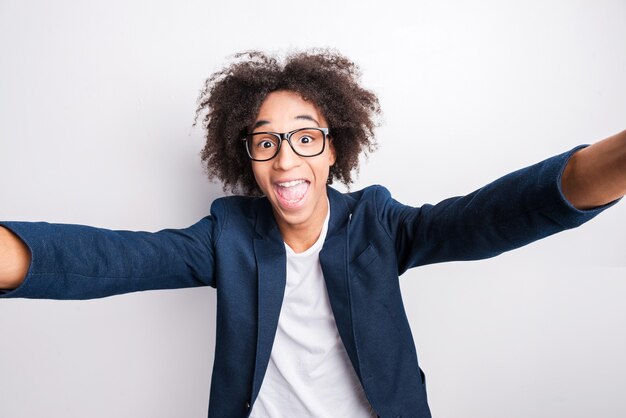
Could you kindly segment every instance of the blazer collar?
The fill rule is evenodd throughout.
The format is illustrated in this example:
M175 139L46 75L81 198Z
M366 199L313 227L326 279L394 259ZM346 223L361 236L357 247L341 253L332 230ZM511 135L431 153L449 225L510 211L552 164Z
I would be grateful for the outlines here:
M338 191L328 186L327 187L327 193L330 204L330 211L331 211L329 223L327 239L332 235L340 232L343 227L346 226L348 220L351 214L350 209L346 201L346 197Z
M255 230L261 240L266 240L283 244L283 240L272 210L271 204L267 198L263 197L258 199L254 208L254 216L256 217L255 224Z

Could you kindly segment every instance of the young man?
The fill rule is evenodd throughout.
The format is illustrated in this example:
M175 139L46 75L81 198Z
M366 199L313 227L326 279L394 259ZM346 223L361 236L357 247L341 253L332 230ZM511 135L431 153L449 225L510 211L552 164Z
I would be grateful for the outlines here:
M247 194L215 200L210 215L189 228L152 233L104 230L85 226L5 222L0 230L0 287L4 297L87 299L140 290L208 285L218 288L216 349L209 409L209 417L430 417L425 387L401 298L398 277L409 268L430 263L490 257L585 222L626 193L626 131L586 148L580 147L508 175L468 195L416 208L397 203L382 186L371 187L344 195L327 186L333 179L349 183L360 153L374 148L374 118L380 109L375 95L359 86L357 69L349 60L329 51L290 55L284 64L259 52L241 55L242 59L210 77L201 98L198 112L206 112L207 141L203 153L209 175L220 179L227 188Z

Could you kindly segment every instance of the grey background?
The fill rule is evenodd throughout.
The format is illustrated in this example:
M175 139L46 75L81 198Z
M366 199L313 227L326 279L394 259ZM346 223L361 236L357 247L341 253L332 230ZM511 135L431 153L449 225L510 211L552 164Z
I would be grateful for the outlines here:
M212 200L222 195L221 186L205 181L198 154L203 142L201 130L192 128L196 98L205 78L236 52L253 48L276 51L313 46L333 46L362 65L364 84L378 93L384 110L384 125L377 131L381 149L364 162L356 188L374 183L385 184L400 201L416 205L466 193L503 174L583 143L593 142L626 128L626 1L497 1L330 2L82 1L0 1L0 219L80 223L118 229L150 230L187 226L206 214ZM430 404L436 418L626 417L626 337L626 206L623 202L589 224L491 260L428 266L405 274L402 287L422 366L426 370ZM182 290L146 292L82 302L7 300L0 301L0 418L65 417L206 417L214 341L215 293L208 288Z

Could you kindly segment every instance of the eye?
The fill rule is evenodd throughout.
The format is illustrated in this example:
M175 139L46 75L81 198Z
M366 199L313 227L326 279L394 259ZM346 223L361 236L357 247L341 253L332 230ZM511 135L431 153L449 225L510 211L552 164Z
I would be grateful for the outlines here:
M273 137L265 135L261 135L257 136L253 136L252 140L252 144L254 148L263 150L272 148L277 146L276 141Z
M309 144L315 140L312 137L308 136L301 136L303 137L299 138L299 142L303 144Z
M271 141L267 140L263 140L257 145L260 147L266 149L270 148L276 145Z

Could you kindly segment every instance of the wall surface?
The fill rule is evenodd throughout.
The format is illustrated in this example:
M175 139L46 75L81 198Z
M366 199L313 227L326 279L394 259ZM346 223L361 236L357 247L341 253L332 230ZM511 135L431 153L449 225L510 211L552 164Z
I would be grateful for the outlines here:
M0 219L79 223L117 229L148 230L188 226L207 213L212 200L222 195L221 186L206 181L198 154L202 146L202 129L192 128L196 99L204 80L235 52L251 49L281 51L316 46L333 46L360 64L364 83L380 96L385 122L377 132L380 148L363 163L355 189L373 183L385 184L401 202L416 205L466 193L506 173L584 143L594 142L626 128L626 4L623 0L581 1L517 1L297 2L119 1L0 1ZM490 260L436 265L409 271L402 279L402 289L427 384L432 410L436 418L618 418L626 416L626 335L626 203L621 203L586 225ZM209 288L135 293L90 301L0 300L0 418L65 417L206 417L214 344L215 292Z

